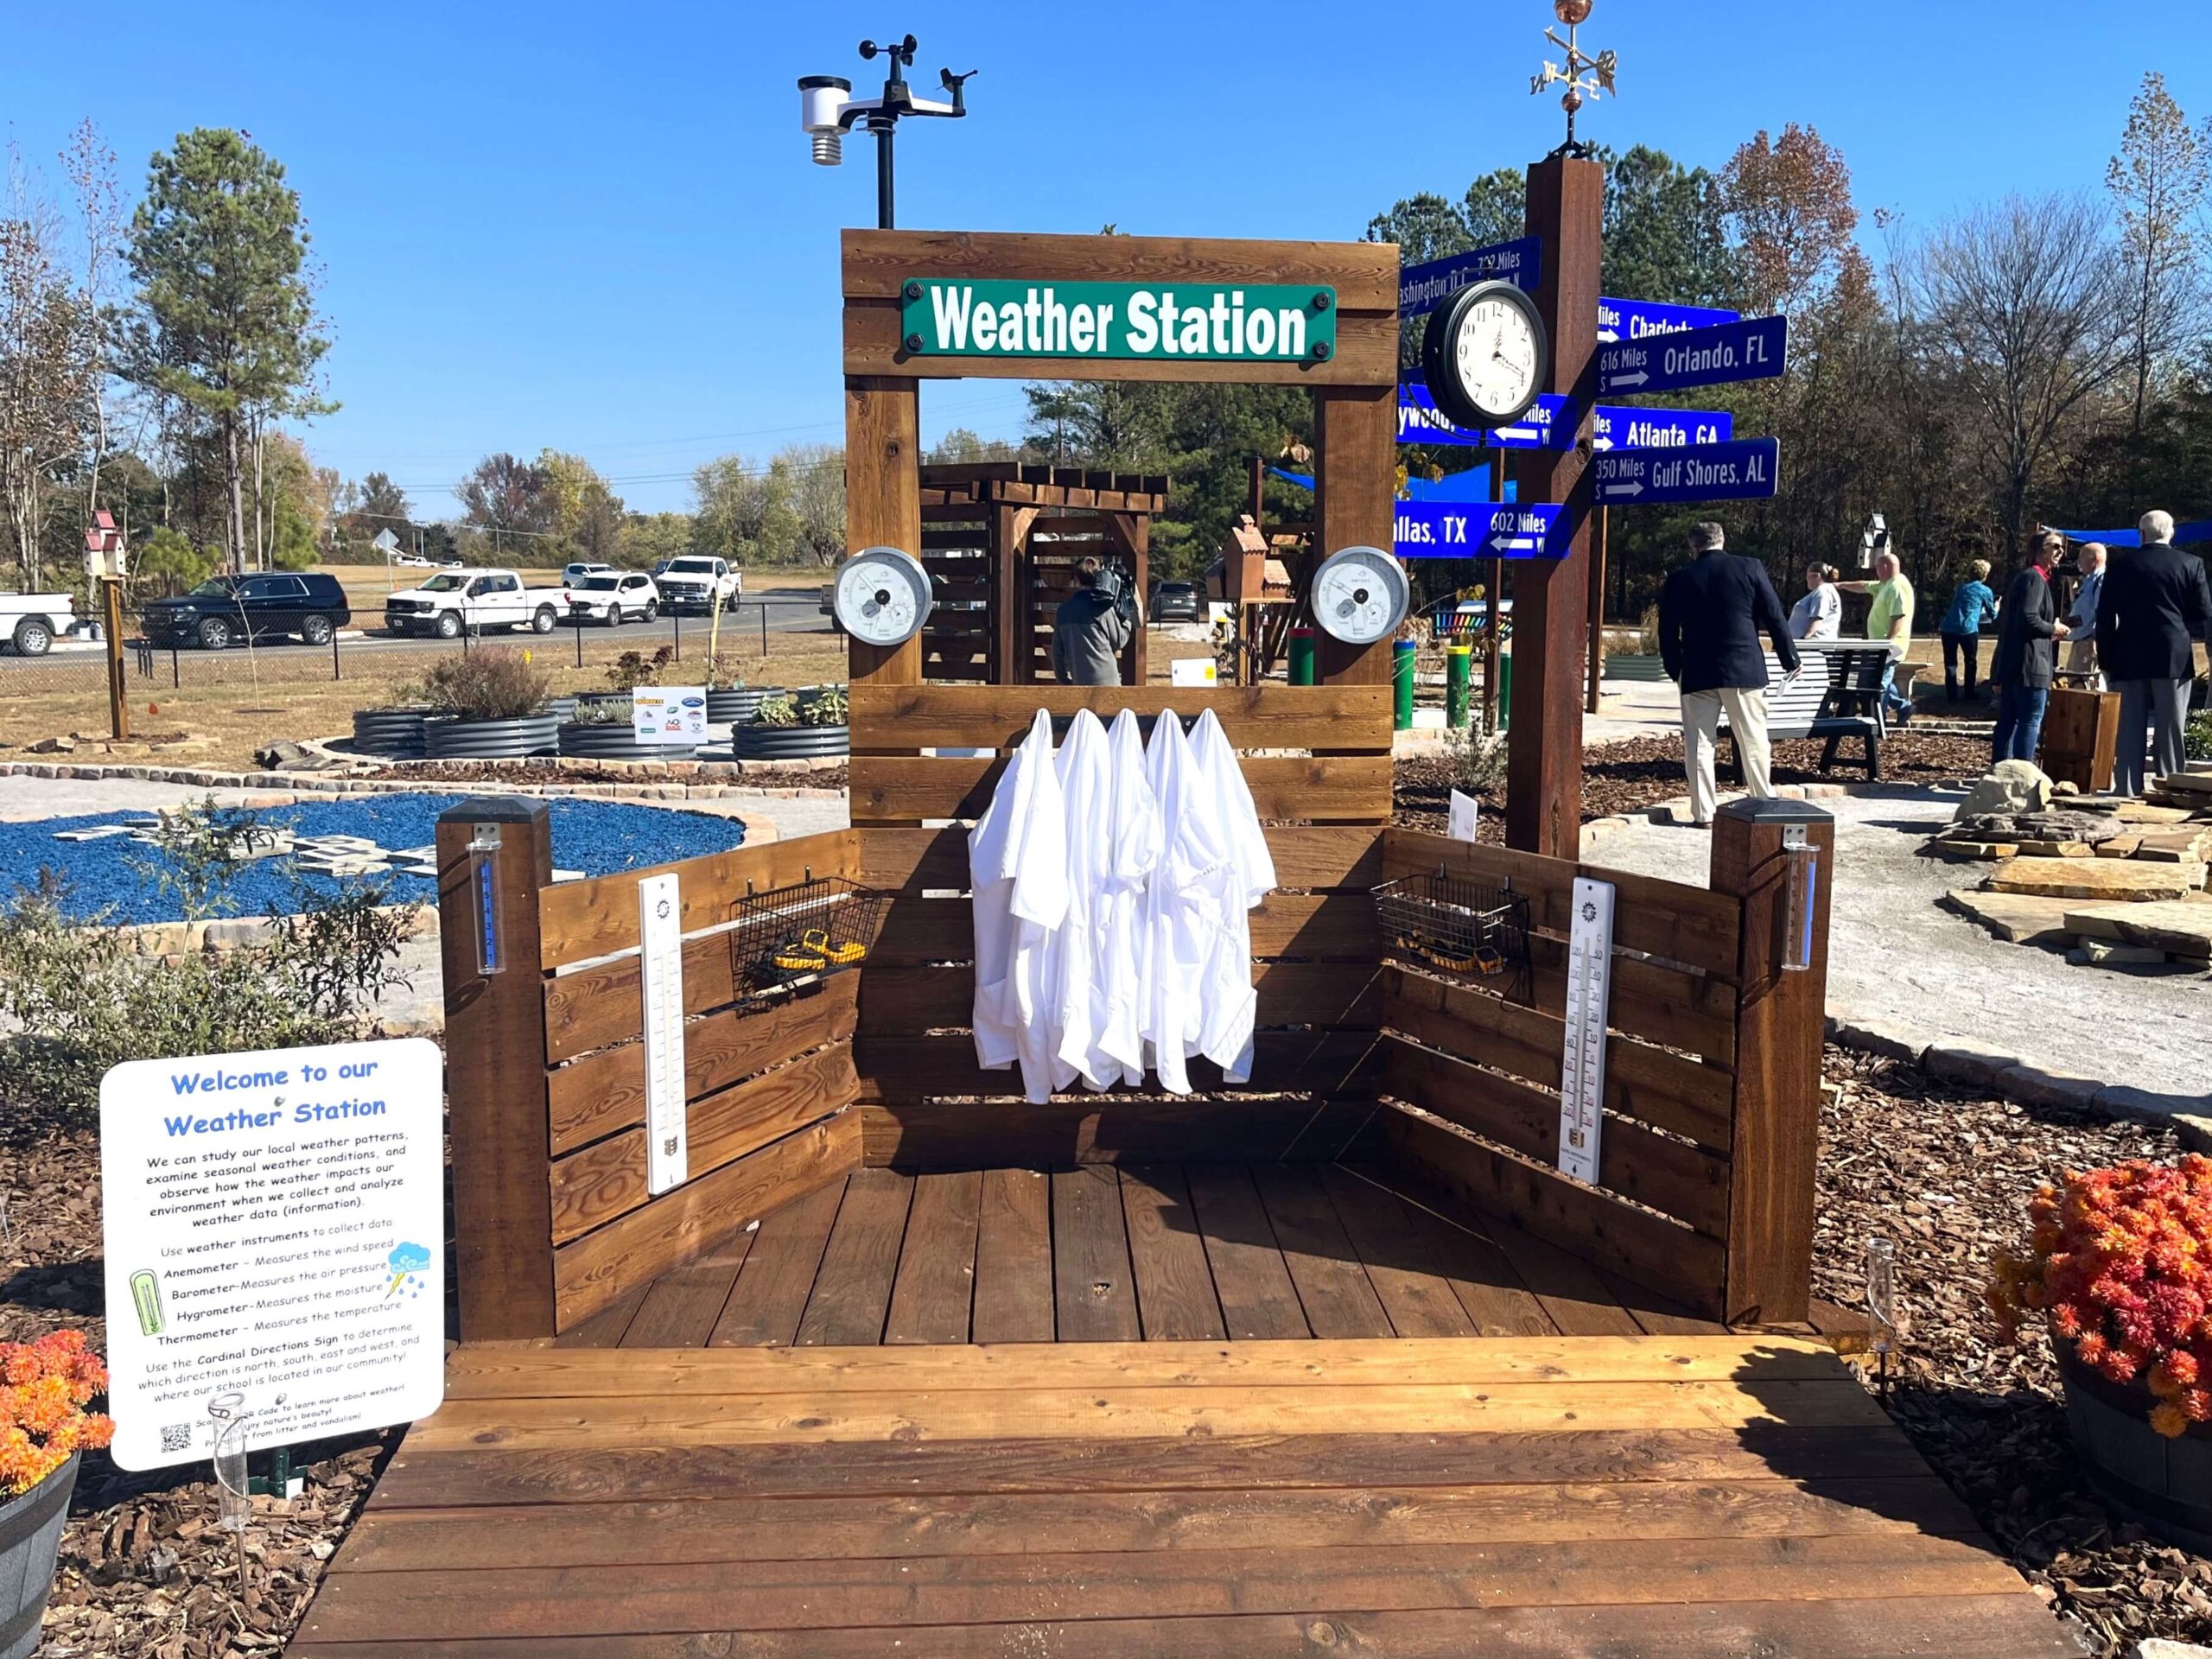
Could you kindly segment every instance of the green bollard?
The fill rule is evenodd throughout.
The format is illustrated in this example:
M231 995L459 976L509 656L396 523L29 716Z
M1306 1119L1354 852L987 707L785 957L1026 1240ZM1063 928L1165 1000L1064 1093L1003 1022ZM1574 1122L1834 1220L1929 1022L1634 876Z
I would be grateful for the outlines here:
M1448 645L1446 652L1446 704L1447 726L1453 729L1466 729L1470 722L1470 693L1471 647L1465 644Z
M1416 644L1409 639L1394 641L1392 678L1394 688L1394 725L1395 730L1408 730L1413 725Z
M1308 626L1291 629L1289 636L1287 665L1288 683L1298 686L1311 686L1316 683L1316 640L1314 630Z
M1497 719L1499 729L1503 731L1510 728L1513 680L1513 660L1510 653L1500 657L1500 678Z

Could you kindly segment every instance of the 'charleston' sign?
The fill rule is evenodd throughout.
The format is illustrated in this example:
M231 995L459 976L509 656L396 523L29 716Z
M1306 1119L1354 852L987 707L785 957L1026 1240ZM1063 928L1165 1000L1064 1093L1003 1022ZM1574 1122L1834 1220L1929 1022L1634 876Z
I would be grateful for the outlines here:
M902 284L902 343L910 355L1190 359L1319 362L1335 353L1337 307L1333 288L1316 285L1221 285L914 279Z

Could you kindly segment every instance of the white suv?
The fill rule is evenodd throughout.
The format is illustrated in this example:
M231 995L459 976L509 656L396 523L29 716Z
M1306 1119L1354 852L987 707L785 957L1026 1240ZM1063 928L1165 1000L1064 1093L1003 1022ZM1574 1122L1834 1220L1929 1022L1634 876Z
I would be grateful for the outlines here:
M743 593L741 574L721 558L705 556L680 556L670 561L656 577L664 606L671 611L708 613L715 608L728 610L736 606Z
M563 594L570 623L597 622L613 626L632 618L650 623L656 620L660 611L660 594L652 577L641 574L606 572L589 575L564 584Z

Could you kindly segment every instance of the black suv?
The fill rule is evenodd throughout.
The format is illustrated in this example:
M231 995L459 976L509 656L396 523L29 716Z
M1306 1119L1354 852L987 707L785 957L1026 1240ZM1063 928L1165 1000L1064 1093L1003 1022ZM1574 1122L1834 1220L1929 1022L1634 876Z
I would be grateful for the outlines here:
M194 645L217 650L244 642L250 632L254 639L294 635L310 645L327 645L336 630L352 620L345 594L335 576L320 572L281 572L212 578L179 597L150 601L142 612L142 624L148 640L157 645Z

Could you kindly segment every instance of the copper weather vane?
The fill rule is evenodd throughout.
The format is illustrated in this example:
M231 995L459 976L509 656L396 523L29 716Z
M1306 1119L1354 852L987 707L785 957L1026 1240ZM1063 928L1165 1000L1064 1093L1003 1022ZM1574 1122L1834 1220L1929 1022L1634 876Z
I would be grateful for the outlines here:
M1585 103L1601 95L1616 95L1617 54L1610 48L1589 57L1580 49L1577 30L1590 15L1593 0L1554 0L1554 15L1569 30L1565 40L1548 26L1545 37L1565 54L1565 66L1546 60L1541 73L1532 77L1531 94L1540 94L1556 83L1566 86L1560 100L1567 119L1566 149L1572 154L1581 150L1575 136L1576 114Z

